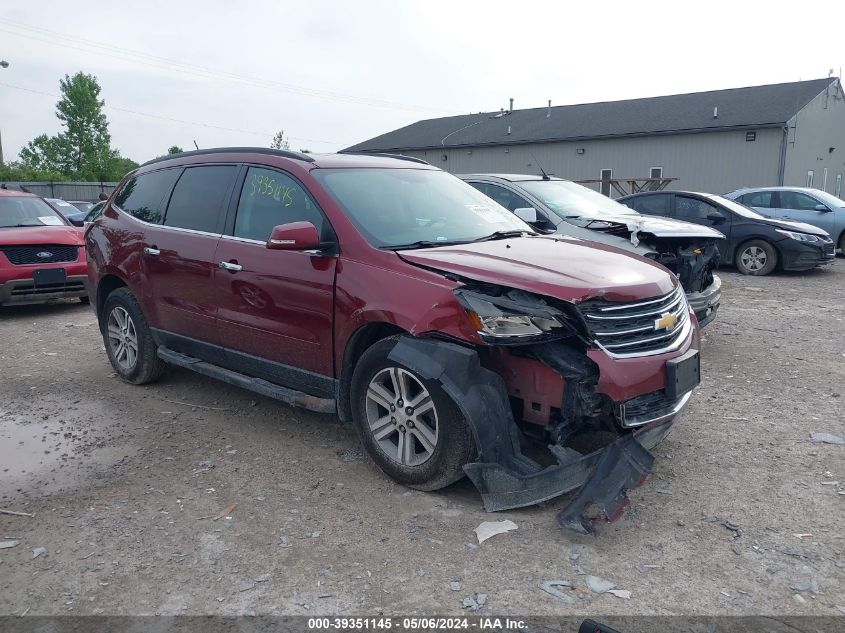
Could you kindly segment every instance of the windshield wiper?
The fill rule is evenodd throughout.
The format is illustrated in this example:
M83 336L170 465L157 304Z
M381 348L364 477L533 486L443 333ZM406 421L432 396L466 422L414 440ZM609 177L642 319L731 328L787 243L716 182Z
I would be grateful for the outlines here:
M505 230L507 231L500 230L486 236L473 240L473 242L480 242L489 241L514 237L519 237L525 235L535 235L525 230Z
M444 240L435 241L427 240L420 240L409 244L391 245L380 247L383 250L409 250L434 247L462 244L466 244L468 242L455 240L450 241Z
M0 227L1 228L15 228L30 227L34 227L47 226L39 223L37 224L25 224L7 225Z

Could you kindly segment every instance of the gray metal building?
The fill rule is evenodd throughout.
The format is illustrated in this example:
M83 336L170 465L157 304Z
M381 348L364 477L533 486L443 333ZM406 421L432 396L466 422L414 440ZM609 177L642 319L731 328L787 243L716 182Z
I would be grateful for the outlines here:
M845 94L838 77L806 81L622 101L491 112L424 120L349 147L346 151L399 153L420 158L453 173L540 173L541 166L546 172L574 180L603 180L593 186L611 196L610 179L641 178L675 178L667 188L724 193L743 186L795 185L816 187L841 196L845 163Z

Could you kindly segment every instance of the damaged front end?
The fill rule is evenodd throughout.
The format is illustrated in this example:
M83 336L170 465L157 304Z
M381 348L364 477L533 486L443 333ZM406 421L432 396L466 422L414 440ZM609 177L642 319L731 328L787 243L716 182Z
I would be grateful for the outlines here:
M670 393L663 361L653 355L640 362L633 358L623 361L624 367L597 344L594 329L576 305L494 285L469 282L454 293L471 317L484 344L471 348L458 343L431 338L401 337L389 357L440 383L461 410L473 431L478 459L463 468L481 494L486 510L495 511L532 505L581 488L569 505L557 516L561 526L592 533L595 521L618 519L627 504L627 491L641 484L650 471L654 459L648 451L662 439L689 398L689 392ZM687 309L682 293L678 292L683 311ZM691 338L688 329L677 337Z
M615 236L628 238L634 247L649 249L645 256L661 264L675 274L685 291L689 304L702 327L714 319L721 300L721 280L715 273L720 263L720 253L716 244L723 236L714 230L686 223L674 222L683 226L677 227L661 218L658 226L652 226L655 220L646 216L635 216L627 222L608 220L595 220L588 223L591 230ZM684 227L693 227L688 233Z

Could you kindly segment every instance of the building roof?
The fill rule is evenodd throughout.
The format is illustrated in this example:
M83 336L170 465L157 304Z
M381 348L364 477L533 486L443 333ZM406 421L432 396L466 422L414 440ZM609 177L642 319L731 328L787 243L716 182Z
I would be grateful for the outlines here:
M806 81L618 101L515 110L509 113L491 112L424 120L349 147L346 151L398 152L406 150L519 144L570 140L685 133L782 126L813 99L838 79L834 77ZM714 107L719 115L714 118Z

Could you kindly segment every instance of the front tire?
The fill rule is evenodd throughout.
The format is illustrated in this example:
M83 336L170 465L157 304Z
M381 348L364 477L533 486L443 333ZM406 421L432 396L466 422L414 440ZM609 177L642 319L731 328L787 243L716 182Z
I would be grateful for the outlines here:
M166 365L157 355L157 347L137 300L128 288L123 287L112 292L105 300L101 327L106 351L112 366L117 374L126 382L139 385L156 381L162 374Z
M736 266L739 272L743 274L757 276L762 276L770 274L776 267L778 262L778 254L774 246L763 240L751 240L739 246L735 259Z
M474 446L470 429L459 409L439 383L422 377L409 367L387 357L400 337L394 336L378 342L365 351L354 370L350 392L354 425L364 447L372 459L386 474L399 483L416 489L430 491L444 487L464 477L463 466L473 458Z

